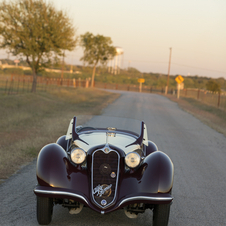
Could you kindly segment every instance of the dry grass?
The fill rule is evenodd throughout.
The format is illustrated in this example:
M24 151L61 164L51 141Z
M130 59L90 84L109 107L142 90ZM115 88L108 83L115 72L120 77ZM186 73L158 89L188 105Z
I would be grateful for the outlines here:
M184 110L190 113L196 117L201 121L203 122L217 131L225 135L226 137L226 112L219 108L207 105L197 100L192 98L188 98L180 97L180 99L178 99L174 96L170 95L166 96L171 100L178 103L179 106Z
M94 89L89 89L79 88L75 89L71 88L61 88L42 93L32 94L30 93L18 95L4 96L0 96L0 110L1 114L0 121L0 179L5 179L17 170L23 165L29 162L36 157L40 149L47 143L55 142L58 137L66 133L67 127L71 118L75 115L90 114L99 114L104 107L116 99L119 95L106 92ZM83 123L86 118L81 118L79 123Z

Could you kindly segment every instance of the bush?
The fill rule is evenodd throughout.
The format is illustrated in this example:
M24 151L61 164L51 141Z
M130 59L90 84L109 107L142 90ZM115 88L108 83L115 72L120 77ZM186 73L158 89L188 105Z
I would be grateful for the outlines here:
M32 71L30 70L24 70L24 75L32 75Z
M24 75L24 73L23 69L19 68L6 68L2 71L4 71L4 74L13 74L20 75Z
M221 91L221 87L220 86L217 82L212 79L210 80L206 83L206 89L215 93L216 92L220 92Z

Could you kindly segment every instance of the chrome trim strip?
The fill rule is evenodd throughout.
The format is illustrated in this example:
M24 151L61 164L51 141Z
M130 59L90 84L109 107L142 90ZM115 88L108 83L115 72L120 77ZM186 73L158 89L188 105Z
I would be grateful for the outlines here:
M116 198L117 191L118 185L119 173L120 157L119 153L117 151L110 149L107 143L104 148L100 149L98 149L92 153L92 164L91 169L92 167L91 183L91 187L92 197L96 205L103 209L105 209L114 203L114 202ZM111 202L105 206L102 206L96 202L96 201L93 194L93 167L94 155L97 151L101 151L105 153L104 154L109 154L111 152L115 152L118 156L118 162L117 175L115 188L115 192L114 197L112 201L113 202ZM107 153L103 150L106 148L108 148L111 150Z
M54 191L44 190L34 189L35 192L43 194L59 195L68 195L74 197L79 198L83 200L88 204L87 200L82 196L80 195L69 192L59 191Z
M122 200L118 206L120 206L124 203L129 201L142 200L157 201L171 201L174 199L171 197L157 197L141 196L136 196L134 197L127 198L123 200Z

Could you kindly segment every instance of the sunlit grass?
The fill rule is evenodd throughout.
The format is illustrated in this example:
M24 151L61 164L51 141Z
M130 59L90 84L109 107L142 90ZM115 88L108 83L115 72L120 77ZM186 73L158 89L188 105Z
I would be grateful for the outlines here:
M0 96L0 110L1 114L0 121L0 180L5 178L17 170L21 165L25 164L35 158L42 147L46 144L55 142L58 137L65 134L70 120L74 115L91 114L100 114L102 109L119 96L118 94L113 94L95 89L75 88L57 88L46 91L35 94L29 93L14 95L6 95ZM81 120L79 123L83 123Z
M220 120L226 121L226 112L223 110L219 108L208 105L201 102L193 98L181 98L192 105L198 109L211 113L219 117L220 118L222 119Z
M169 95L167 97L172 100L178 103L179 106L186 111L190 113L196 117L204 123L211 127L217 131L225 135L226 137L226 113L223 109L202 103L202 102L193 98L180 97L178 100L175 96Z

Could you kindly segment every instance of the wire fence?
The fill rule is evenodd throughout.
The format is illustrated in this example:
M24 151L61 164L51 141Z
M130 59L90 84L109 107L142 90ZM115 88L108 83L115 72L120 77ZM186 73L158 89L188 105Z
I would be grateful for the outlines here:
M180 96L189 98L193 98L200 101L205 104L220 108L220 109L225 110L226 110L226 93L215 93L204 90L196 89L184 89L180 91ZM100 88L106 89L121 90L137 92L154 93L160 94L164 94L165 92L165 87L144 86L136 85L116 84L112 84L97 82L95 82L95 87ZM168 94L175 95L177 95L177 90L173 89L169 89Z
M98 82L95 82L95 87L98 88L107 89L118 90L127 91L136 92L153 93L157 93L161 94L165 93L165 89L164 87L146 86L142 85L144 86L129 84L114 84ZM171 94L175 93L176 92L172 89L168 92Z
M226 93L214 93L206 90L196 89L184 89L180 91L180 96L189 98L193 98L202 102L203 103L216 107L220 108L221 109L226 110Z
M0 75L0 93L7 95L11 95L23 93L31 92L33 80L33 76L17 75L10 75L12 76ZM217 107L223 110L226 110L226 93L215 93L204 90L198 89L184 89L180 91L180 96L189 98L193 98L202 102L209 105ZM37 79L36 92L45 92L48 90L54 89L57 87L82 87L86 88L90 87L91 82L89 78L84 80L80 79L72 79L50 78L45 78L38 76ZM165 93L165 87L143 86L138 85L126 84L114 84L99 82L95 82L95 87L105 89L120 90L136 92L163 94ZM176 95L177 91L173 89L169 89L168 94Z
M18 94L31 92L33 80L33 76L22 76L16 75L6 76L0 75L0 93L2 93L8 95ZM60 86L65 87L85 87L85 88L89 87L90 81L89 79L84 80L78 79L67 79L53 78L49 78L37 77L36 88L36 92L45 92L50 89L53 89Z

